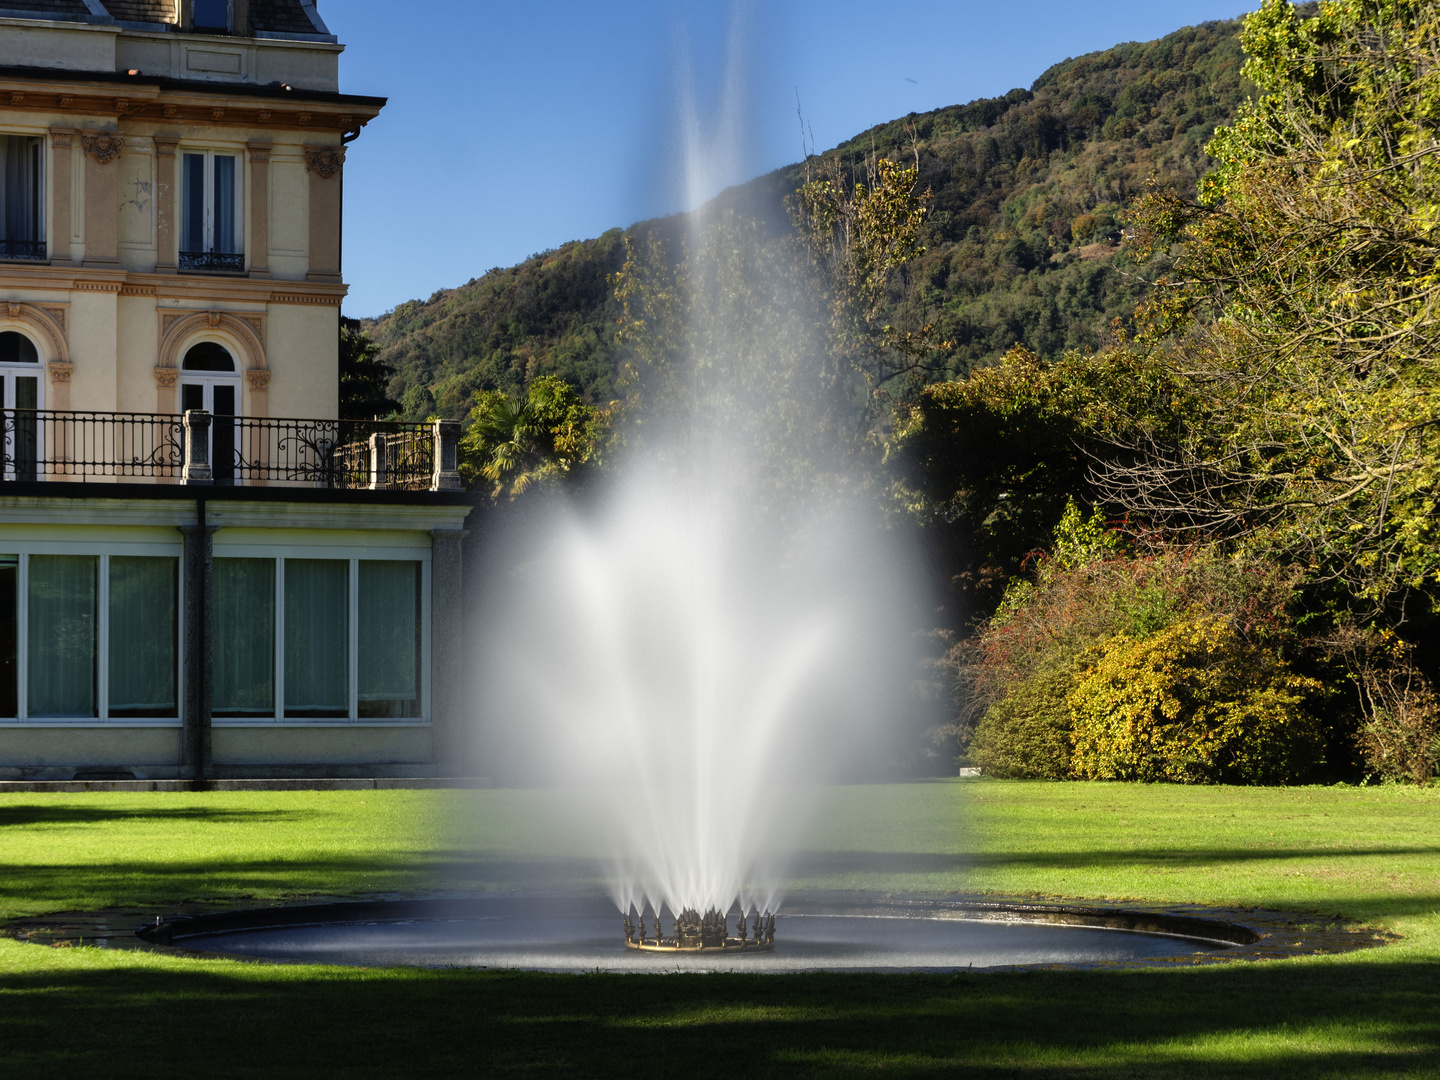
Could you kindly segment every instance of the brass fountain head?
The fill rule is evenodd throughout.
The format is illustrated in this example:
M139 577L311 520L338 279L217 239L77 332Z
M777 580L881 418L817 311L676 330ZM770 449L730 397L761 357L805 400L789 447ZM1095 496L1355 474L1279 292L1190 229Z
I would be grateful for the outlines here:
M623 925L627 947L647 952L678 953L747 953L769 951L774 948L775 918L774 913L755 911L751 935L747 936L745 913L741 910L736 919L736 933L732 936L728 933L727 917L713 907L703 915L692 908L685 908L674 920L671 935L663 935L658 912L654 917L654 935L647 936L643 912L634 921L628 912L624 914Z

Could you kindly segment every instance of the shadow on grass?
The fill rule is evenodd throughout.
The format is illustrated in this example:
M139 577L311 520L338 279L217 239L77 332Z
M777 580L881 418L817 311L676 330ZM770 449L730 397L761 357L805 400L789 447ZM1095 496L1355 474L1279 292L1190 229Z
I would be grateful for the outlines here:
M121 822L166 821L270 823L293 822L323 815L310 811L278 810L244 810L213 807L184 807L124 808L100 806L64 806L22 805L0 808L0 827L32 827L50 825L80 825L91 826Z
M1273 963L1233 968L935 976L800 975L556 976L451 970L354 970L185 962L179 964L0 973L0 1037L8 1077L96 1074L138 1077L220 1071L225 1076L619 1076L748 1077L869 1074L940 1076L962 1069L969 1075L1099 1077L1218 1076L1238 1078L1431 1075L1440 1064L1440 1024L1434 967L1415 963Z
M1178 850L1171 848L1033 852L920 853L910 852L806 852L792 863L795 872L808 874L865 872L902 873L940 873L982 869L1032 868L1037 869L1182 868L1199 868L1248 862L1317 859L1333 862L1354 858L1412 856L1440 856L1440 846L1374 846L1339 850L1324 848L1221 848Z

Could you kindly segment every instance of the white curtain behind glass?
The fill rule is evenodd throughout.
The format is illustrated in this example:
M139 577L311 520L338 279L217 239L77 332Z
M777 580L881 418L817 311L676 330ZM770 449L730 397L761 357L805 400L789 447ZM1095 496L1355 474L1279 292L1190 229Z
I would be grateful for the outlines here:
M419 717L420 609L420 563L408 561L364 561L359 561L359 636L358 691L359 713L362 718Z
M275 594L275 560L269 559L218 558L213 560L214 633L212 667L212 714L218 717L274 716Z
M29 559L28 656L27 660L29 717L93 717L97 715L96 674L97 626L98 556L32 555Z
M109 561L109 715L120 717L177 717L176 673L177 587L178 560L174 558L112 556Z
M284 692L287 717L342 718L349 715L348 688L348 605L349 563L345 560L286 559L284 581Z

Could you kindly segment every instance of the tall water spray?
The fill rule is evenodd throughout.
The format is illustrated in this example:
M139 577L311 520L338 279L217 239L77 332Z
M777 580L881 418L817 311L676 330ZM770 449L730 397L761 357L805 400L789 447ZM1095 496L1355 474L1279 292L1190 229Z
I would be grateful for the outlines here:
M821 328L824 310L768 235L743 219L703 212L691 213L686 237L672 237L671 255L682 256L679 345L650 379L643 423L632 426L626 449L583 503L548 503L509 560L518 566L488 620L506 647L494 654L482 677L486 698L531 773L587 789L612 895L621 909L776 909L789 856L805 831L823 784L898 756L895 727L917 669L909 639L910 555L892 537L844 457L836 413L856 409L830 364ZM714 141L694 114L687 121L687 189L696 199L712 195L736 151L741 88L732 67Z

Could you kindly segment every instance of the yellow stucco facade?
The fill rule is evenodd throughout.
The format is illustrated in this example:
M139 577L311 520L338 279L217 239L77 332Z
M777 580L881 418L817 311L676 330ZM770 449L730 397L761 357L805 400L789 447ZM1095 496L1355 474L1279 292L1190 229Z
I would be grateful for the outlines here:
M340 271L340 240L344 144L377 114L384 101L338 94L338 44L322 35L256 36L185 33L174 27L4 17L0 10L0 136L39 140L44 258L0 256L0 331L16 330L34 343L45 371L40 406L45 409L176 413L181 407L177 376L187 350L204 340L219 343L235 358L238 415L329 419L338 416L338 313L346 289ZM185 161L207 156L233 162L234 238L223 269L188 267L181 245ZM189 17L187 4L168 5L177 20Z

